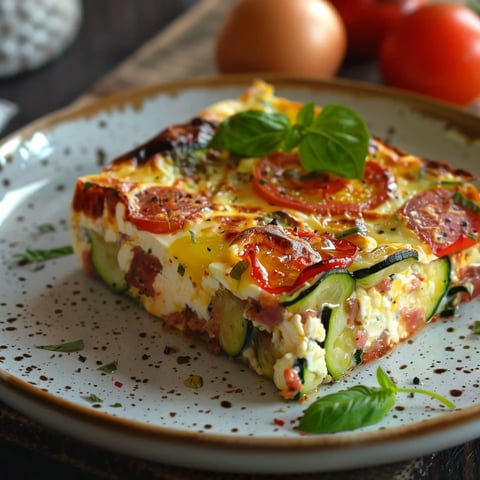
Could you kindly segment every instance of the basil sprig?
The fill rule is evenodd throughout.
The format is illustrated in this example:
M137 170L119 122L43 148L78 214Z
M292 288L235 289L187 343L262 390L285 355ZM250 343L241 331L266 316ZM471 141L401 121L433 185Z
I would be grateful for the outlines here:
M444 397L434 392L418 388L406 388L398 387L386 373L379 367L376 374L379 387L371 387L360 385L321 397L309 406L300 421L298 430L308 433L328 433L351 430L375 424L381 420L394 406L397 392L423 394L436 399L450 409L455 409L455 405Z
M328 172L347 178L362 178L370 137L368 128L364 120L350 108L344 105L332 104L325 106L315 117L315 104L307 103L299 111L293 125L285 114L278 112L267 112L256 110L240 112L229 117L222 121L208 145L211 148L226 150L235 155L243 157L261 157L277 151L291 152L294 148L298 148L299 158L305 170Z

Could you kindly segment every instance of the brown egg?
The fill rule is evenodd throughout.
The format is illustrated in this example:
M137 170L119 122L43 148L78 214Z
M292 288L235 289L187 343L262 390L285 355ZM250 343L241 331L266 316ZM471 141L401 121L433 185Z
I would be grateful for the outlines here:
M275 72L314 77L322 76L326 77L333 76L338 70L345 56L347 44L345 26L339 14L329 2L322 0L240 0L227 15L221 26L216 39L216 60L219 71L223 73L246 72Z

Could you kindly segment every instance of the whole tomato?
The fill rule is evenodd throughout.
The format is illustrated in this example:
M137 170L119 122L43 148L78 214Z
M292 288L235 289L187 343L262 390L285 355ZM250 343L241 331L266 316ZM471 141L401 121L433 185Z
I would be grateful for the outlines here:
M381 73L386 84L413 91L463 106L480 98L480 17L471 9L464 5L456 3L434 3L420 8L402 19L386 36L380 50L379 59Z
M350 58L363 59L376 56L381 42L385 34L399 19L423 5L427 4L430 0L331 0L331 2L336 8L340 14L346 26L348 43L347 54Z

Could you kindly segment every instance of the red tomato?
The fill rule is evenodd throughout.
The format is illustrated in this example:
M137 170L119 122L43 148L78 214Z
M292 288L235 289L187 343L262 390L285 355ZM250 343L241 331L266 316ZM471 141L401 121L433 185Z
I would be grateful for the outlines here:
M418 194L404 204L401 212L408 227L415 232L417 236L431 247L433 253L439 257L448 255L472 246L477 242L476 238L480 232L480 215L464 209L461 205L455 203L453 198L455 191L444 188L438 187Z
M135 201L130 203L128 207L128 215L130 220L141 230L145 230L154 233L163 233L172 232L182 228L187 220L192 218L208 207L209 203L207 199L200 195L188 194L172 187L155 186L143 190L135 195Z
M434 97L463 106L468 104L480 96L480 19L474 11L464 5L449 3L439 3L424 6L403 18L386 36L381 46L379 59L381 71L385 82L390 85Z
M318 213L327 215L360 214L367 210L375 208L386 200L395 188L394 181L388 171L376 163L367 161L363 180L348 180L325 173L314 173L305 171L301 165L296 154L276 153L265 157L258 161L253 170L254 187L258 194L269 202L277 205L295 209L308 213Z
M252 276L256 283L266 291L273 293L280 293L292 291L322 272L336 268L347 268L353 261L359 249L346 239L339 240L327 235L316 234L304 231L295 231L271 224L263 227L255 227L241 232L234 242L240 245L240 258L250 260Z
M345 24L347 32L347 52L350 57L357 58L366 58L375 56L377 53L382 40L388 30L392 28L400 18L416 9L422 5L426 4L430 0L331 0L331 2L338 10Z

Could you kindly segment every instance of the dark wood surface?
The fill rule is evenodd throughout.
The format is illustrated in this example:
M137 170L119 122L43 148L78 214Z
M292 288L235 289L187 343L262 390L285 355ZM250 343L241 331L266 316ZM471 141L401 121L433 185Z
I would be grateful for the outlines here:
M108 73L189 8L203 0L84 0L84 16L80 32L71 47L57 60L34 72L0 80L0 97L19 104L19 112L0 135L5 135L44 115L67 105L91 89ZM19 415L13 410L0 403L0 479L10 480L42 478L57 479L86 479L143 478L181 480L189 478L227 480L254 478L250 476L210 474L154 465L105 452L57 434ZM402 479L469 480L480 479L480 439L443 452L439 452L420 459L415 468L408 464L394 468L375 471L370 470L313 476L307 478L331 479L376 478ZM368 64L344 65L339 76L374 82L380 81L374 62ZM258 477L272 479L273 475ZM298 476L288 478L304 478Z

